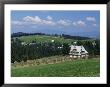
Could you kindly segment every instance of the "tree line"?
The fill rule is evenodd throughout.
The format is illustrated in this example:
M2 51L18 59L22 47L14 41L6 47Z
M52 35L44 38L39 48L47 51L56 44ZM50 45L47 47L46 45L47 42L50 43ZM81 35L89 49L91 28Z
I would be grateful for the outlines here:
M70 44L68 43L63 43L63 44L59 42L34 42L36 43L29 45L31 44L25 44L27 45L20 44L23 42L17 38L12 38L11 41L11 63L14 63L15 61L19 62L24 61L36 59L40 59L40 58L52 56L59 55L69 55L70 47L69 48ZM99 40L95 40L96 45L94 47L91 40L87 40L83 41L82 40L78 40L77 43L77 45L83 45L85 48L89 53L89 55L100 55L100 42ZM73 44L73 43L74 42L70 43Z

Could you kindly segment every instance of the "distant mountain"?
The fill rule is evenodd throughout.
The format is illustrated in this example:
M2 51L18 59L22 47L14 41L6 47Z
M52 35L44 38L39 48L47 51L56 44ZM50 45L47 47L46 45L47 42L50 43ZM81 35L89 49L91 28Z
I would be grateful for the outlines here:
M80 36L74 36L63 34L62 33L62 37L64 37L66 39L72 39L79 40L83 40L92 39L92 38Z
M45 35L45 33L29 33L17 32L18 33L13 33L12 32L11 37L18 37L23 36L36 35Z
M48 28L50 29L47 28L43 29L45 28L41 29L37 28L36 30L36 28L34 29L26 28L28 29L13 29L12 28L11 33L23 32L26 33L30 33L41 32L47 34L51 34L49 35L54 34L58 34L59 35L64 34L74 36L88 37L90 38L99 39L100 39L100 32L98 30L90 31L83 31L83 29L80 29L80 32L79 30L71 29L64 29L66 30L62 29L52 29Z

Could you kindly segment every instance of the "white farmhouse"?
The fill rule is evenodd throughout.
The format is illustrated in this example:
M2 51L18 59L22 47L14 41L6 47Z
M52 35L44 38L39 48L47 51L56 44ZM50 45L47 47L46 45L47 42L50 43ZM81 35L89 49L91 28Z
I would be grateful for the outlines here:
M87 58L88 57L88 53L83 46L79 46L71 45L70 48L70 54L69 52L70 56L70 57L77 58L86 57Z

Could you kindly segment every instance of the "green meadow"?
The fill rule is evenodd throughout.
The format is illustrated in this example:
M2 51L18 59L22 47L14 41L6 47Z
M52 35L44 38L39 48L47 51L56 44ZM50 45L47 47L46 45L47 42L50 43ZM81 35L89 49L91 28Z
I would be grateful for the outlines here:
M36 65L24 67L20 67L18 66L19 67L15 66L17 67L12 67L11 72L11 76L14 77L96 77L100 76L100 59L98 58L92 58L90 59L79 59L68 61L61 62L53 64L46 64Z

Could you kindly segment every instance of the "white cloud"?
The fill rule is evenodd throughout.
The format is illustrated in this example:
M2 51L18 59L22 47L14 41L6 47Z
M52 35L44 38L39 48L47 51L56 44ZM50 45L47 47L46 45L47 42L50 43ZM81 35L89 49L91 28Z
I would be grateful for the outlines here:
M50 16L47 16L47 20L52 20L54 19Z
M23 20L29 22L27 21L34 20L34 18L29 16L27 16L23 18Z
M39 18L41 17L35 16L36 17L27 16L23 18L23 21L32 23L33 24L37 24L42 22L43 21Z
M19 21L12 21L11 23L12 25L21 26L27 24L25 22Z
M93 24L94 27L98 26L96 25L98 24Z
M77 24L80 26L85 26L86 25L85 22L80 20L81 21L77 21Z
M12 21L11 24L16 25L21 25L23 24L19 21Z
M35 21L41 23L42 21L42 19L40 18L41 17L35 16Z
M74 24L72 25L77 26L77 23L75 22L72 23Z
M48 16L44 19L43 19L38 16L33 16L35 17L29 16L25 16L27 17L22 18L22 20L18 21L12 21L12 24L20 26L23 25L27 25L34 26L38 25L43 26L50 26L63 27L68 27L72 25L75 26L79 27L83 27L87 25L86 24L85 22L81 20L73 22L71 20L65 19L61 19L54 21L52 17L50 16Z
M57 22L59 25L68 26L70 25L70 22L67 20L63 20L61 19L58 21Z
M52 21L52 17L48 16L48 20L41 19L39 16L31 17L32 16L27 16L23 18L23 21L28 22L32 23L30 24L34 24L47 25L51 25L52 26L56 24Z
M51 25L52 26L56 25L56 23L52 21L44 20L42 20L42 23L46 25Z
M87 25L86 24L84 21L78 20L80 21L73 22L73 26L83 27Z
M87 17L86 18L87 21L96 22L96 21L95 17L89 17L91 16Z

